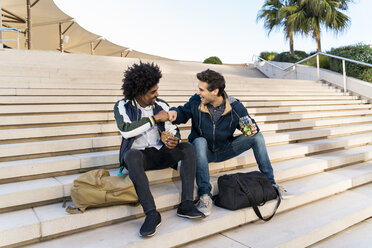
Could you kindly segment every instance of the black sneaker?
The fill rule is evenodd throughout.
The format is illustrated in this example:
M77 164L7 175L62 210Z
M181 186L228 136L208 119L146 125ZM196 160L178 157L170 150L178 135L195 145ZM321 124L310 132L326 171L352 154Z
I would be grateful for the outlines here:
M193 202L191 200L187 200L182 202L181 203L177 210L177 215L181 217L189 218L193 219L194 218L205 218L205 215L197 209Z
M160 213L155 210L147 214L145 220L140 229L140 235L149 237L154 235L158 226L161 224L161 217Z

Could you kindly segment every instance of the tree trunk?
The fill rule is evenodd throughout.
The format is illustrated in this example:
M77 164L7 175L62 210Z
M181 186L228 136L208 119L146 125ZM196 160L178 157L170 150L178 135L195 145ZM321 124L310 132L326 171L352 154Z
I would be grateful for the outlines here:
M289 35L290 51L290 54L294 54L294 45L293 32L290 32Z
M321 52L321 45L320 32L314 32L314 36L316 40L317 46L317 52Z
M31 2L30 0L26 0L27 6L27 49L30 50L32 49L32 19L31 12L32 14L31 7Z

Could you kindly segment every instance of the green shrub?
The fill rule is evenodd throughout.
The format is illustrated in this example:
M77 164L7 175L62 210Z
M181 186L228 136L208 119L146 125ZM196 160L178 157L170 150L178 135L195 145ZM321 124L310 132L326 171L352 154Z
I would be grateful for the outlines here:
M360 79L361 79L368 82L372 82L372 68L368 67L370 68L366 68L362 73Z
M330 69L329 60L327 56L321 55L320 54L319 61L320 68L329 69ZM303 65L314 66L312 67L317 67L316 57L314 57L309 60L304 62Z
M261 52L259 56L264 59L268 61L270 61L274 59L277 54L278 56L278 53L274 52Z
M372 64L372 48L368 45L361 44L352 45L336 48L331 49L328 53L334 55L352 59ZM372 68L365 66L345 61L346 69L347 76L355 77L365 81L372 82ZM338 59L329 58L330 69L337 72L342 73L342 61Z
M219 58L215 56L212 56L208 58L203 61L203 63L210 64L222 64L222 62Z
M286 62L295 63L307 57L308 57L307 53L303 51L294 51L294 54L290 54L289 52L283 52L275 56L276 57L272 60L275 61L282 62Z

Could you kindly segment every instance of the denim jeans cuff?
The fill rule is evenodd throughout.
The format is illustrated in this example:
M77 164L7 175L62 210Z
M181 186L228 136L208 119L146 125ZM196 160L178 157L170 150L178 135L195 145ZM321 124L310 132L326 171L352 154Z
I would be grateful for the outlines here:
M208 196L212 197L212 193L211 195L210 191L199 191L198 193L199 197L205 194L210 195Z

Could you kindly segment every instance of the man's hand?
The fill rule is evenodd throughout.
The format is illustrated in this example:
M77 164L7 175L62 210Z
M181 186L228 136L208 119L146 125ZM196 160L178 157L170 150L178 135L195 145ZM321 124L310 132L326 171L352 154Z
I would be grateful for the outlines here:
M168 121L168 113L164 110L160 111L158 114L157 113L154 117L157 122L163 122Z
M174 137L168 137L165 142L165 146L170 149L171 149L175 148L178 144L179 143L179 139L178 138L173 136Z
M255 124L252 124L251 126L252 134L249 136L252 136L256 134L257 132L257 128Z
M177 116L177 112L173 110L169 110L171 111L168 111L169 121L172 122L176 120Z

